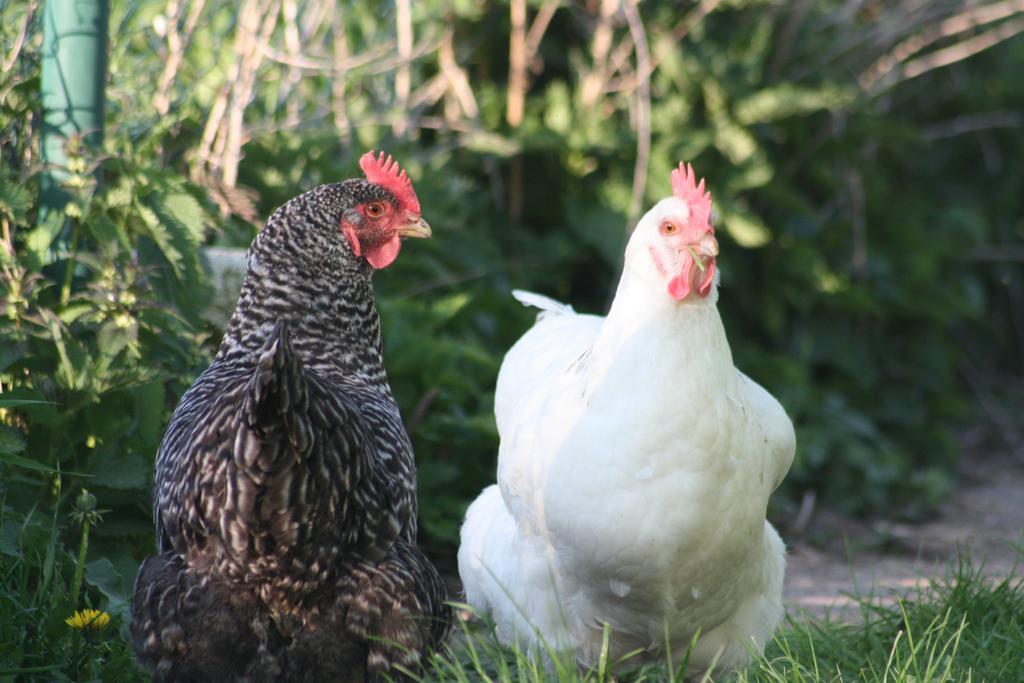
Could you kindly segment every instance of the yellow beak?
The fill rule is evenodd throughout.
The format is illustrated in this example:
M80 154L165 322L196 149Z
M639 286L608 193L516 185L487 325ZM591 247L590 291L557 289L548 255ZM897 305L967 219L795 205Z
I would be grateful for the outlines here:
M430 226L423 218L418 216L414 217L410 216L410 221L398 229L397 232L401 237L424 238L428 238L432 236L432 232Z

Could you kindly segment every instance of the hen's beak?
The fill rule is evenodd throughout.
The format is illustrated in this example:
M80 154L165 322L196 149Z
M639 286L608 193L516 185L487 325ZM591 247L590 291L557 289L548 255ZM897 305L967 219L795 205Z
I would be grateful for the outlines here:
M398 228L397 232L401 237L423 238L427 238L431 237L432 233L430 226L421 216L410 216L408 223Z
M717 241L711 233L708 233L700 240L695 244L696 250L701 256L713 258L719 254L719 246Z

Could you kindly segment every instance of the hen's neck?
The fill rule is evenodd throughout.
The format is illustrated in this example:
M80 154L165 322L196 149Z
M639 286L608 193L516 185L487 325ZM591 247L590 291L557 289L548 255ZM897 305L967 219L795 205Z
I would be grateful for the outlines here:
M594 372L601 374L624 354L636 354L637 361L657 372L661 368L667 369L667 363L689 365L694 362L707 362L731 365L731 355L716 303L716 291L705 298L692 298L681 302L673 300L666 291L661 291L643 278L637 277L627 269L623 275L610 310L592 350Z
M379 318L375 305L371 281L372 267L352 255L347 245L306 243L317 238L314 231L307 240L293 234L286 240L280 240L271 232L259 234L248 255L249 264L238 303L217 355L218 359L236 362L251 362L265 341L268 330L278 321L287 320L292 346L306 367L330 372L338 370L386 385L383 364Z

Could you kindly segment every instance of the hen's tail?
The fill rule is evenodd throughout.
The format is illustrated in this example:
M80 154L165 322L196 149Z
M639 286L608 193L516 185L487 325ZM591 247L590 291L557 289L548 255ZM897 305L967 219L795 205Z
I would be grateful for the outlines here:
M540 309L539 320L550 314L559 315L574 315L575 312L571 305L562 303L543 295L519 289L511 290L514 298L526 306Z
M313 430L309 415L309 389L300 360L292 348L288 326L284 321L278 321L271 330L258 355L257 366L249 383L243 405L247 425L252 428L283 422L288 440L301 460L313 448Z

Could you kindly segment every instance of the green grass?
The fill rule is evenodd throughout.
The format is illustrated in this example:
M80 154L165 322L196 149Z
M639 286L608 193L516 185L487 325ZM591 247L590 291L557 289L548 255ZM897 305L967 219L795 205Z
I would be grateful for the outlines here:
M79 552L82 547L81 525L69 520L61 525L58 513L45 514L34 510L23 516L0 503L0 681L95 681L126 682L142 680L143 676L134 663L131 649L123 637L124 603L83 578ZM74 629L65 622L77 610L97 608L108 612L111 620L100 628Z
M859 599L861 618L845 622L832 619L801 618L789 620L753 665L738 674L718 678L736 683L800 683L849 681L907 683L958 681L1005 683L1024 680L1024 585L1018 572L1005 579L987 579L982 567L965 555L950 565L944 578L931 586L915 589L898 601L883 604L869 596ZM110 590L92 568L103 563L92 562L82 576L78 566L82 524L81 515L32 512L23 516L0 504L0 681L143 681L124 639L124 599ZM656 663L630 669L604 658L595 670L580 671L568 659L552 656L554 666L548 666L516 649L502 647L478 620L462 625L446 651L432 657L425 672L416 677L422 682L575 683L642 683L683 681L682 668ZM105 609L112 617L107 627L94 631L71 629L64 621L74 612L72 597L80 580L80 598L75 607Z
M717 679L742 683L776 683L853 682L918 683L956 681L1004 683L1024 680L1024 586L1017 571L1010 578L986 579L984 569L964 555L953 563L939 582L913 590L895 602L883 604L869 596L858 598L862 618L845 622L827 618L790 618L755 663L743 672ZM547 667L517 649L499 646L486 628L462 625L461 632L447 652L434 657L423 681L492 681L496 683L599 683L618 681L622 683L675 682L683 680L680 666L674 670L667 664L645 666L613 673L616 664L603 659L596 670L578 671L571 663L554 656L554 667Z

